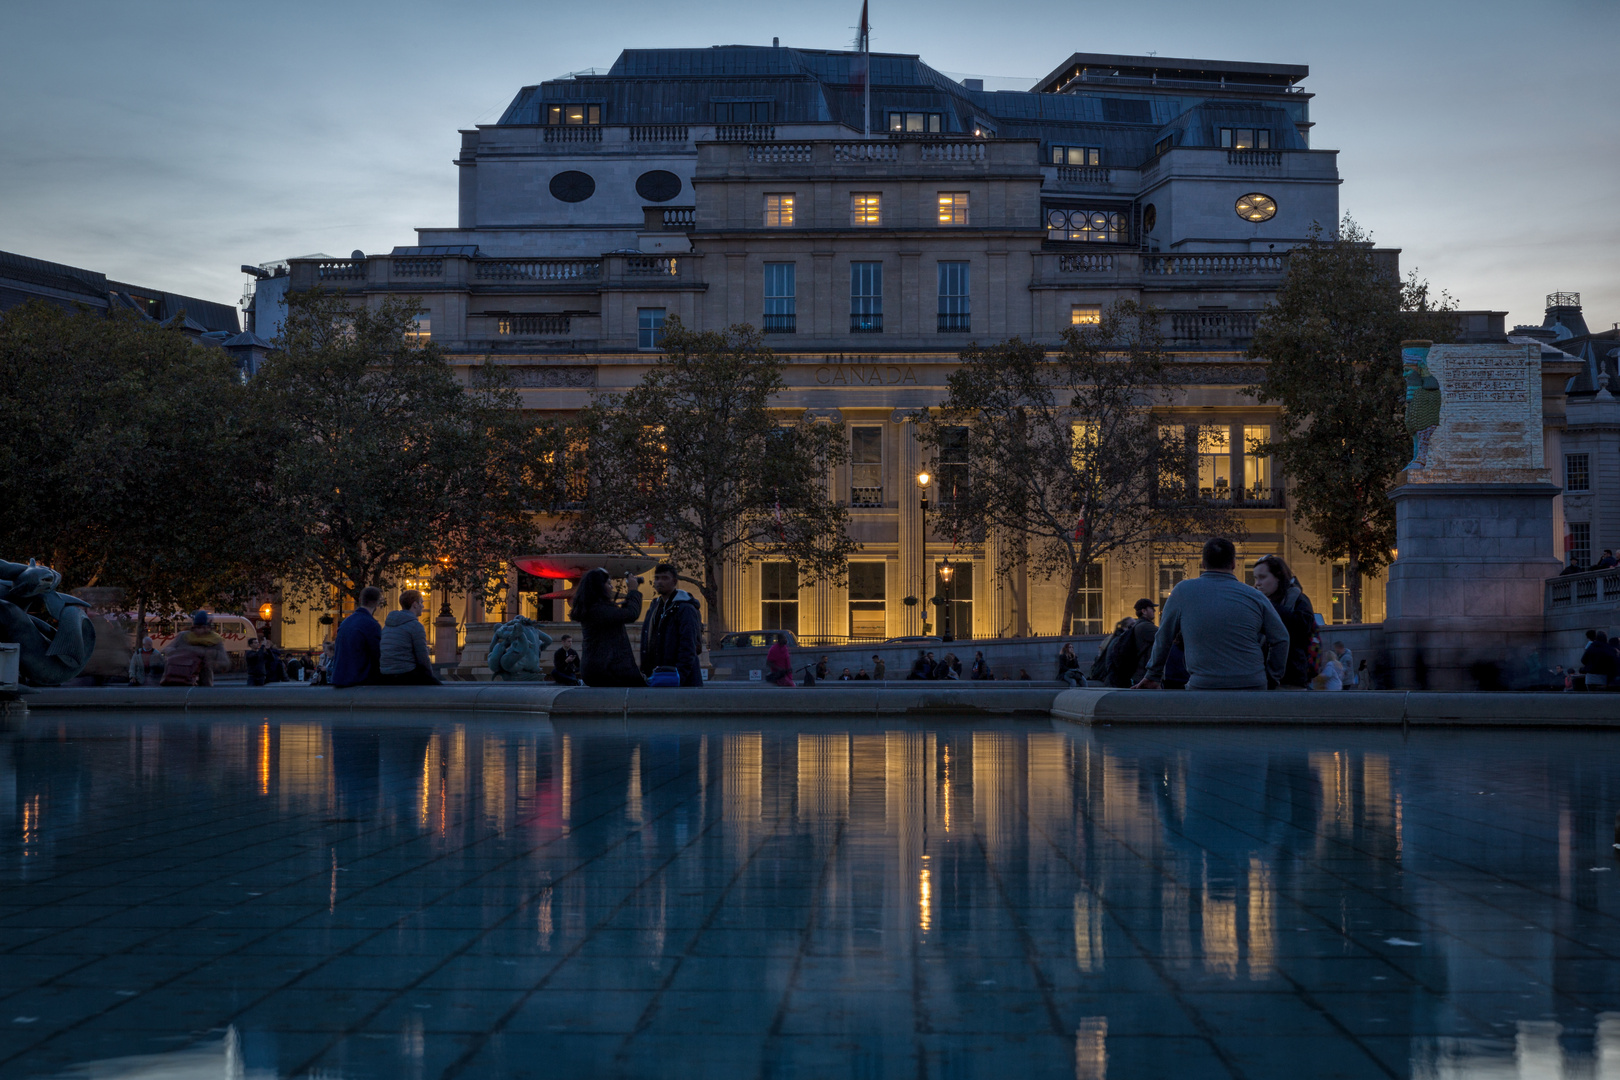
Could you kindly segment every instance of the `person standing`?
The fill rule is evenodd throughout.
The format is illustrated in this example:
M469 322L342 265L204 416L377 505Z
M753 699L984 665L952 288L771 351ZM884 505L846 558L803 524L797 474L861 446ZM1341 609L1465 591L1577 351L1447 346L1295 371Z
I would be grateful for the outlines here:
M388 615L380 636L378 666L380 674L379 682L391 685L439 685L441 681L432 670L425 629L420 619L425 603L419 590L409 589L400 594L400 608Z
M873 662L873 670L872 679L879 681L885 680L886 675L886 663L879 654L874 654L872 658Z
M579 673L580 667L579 654L572 648L572 635L563 635L553 657L552 681L560 685L579 685Z
M778 686L790 688L796 686L792 672L792 661L785 633L776 633L772 644L767 653L767 669L766 680Z
M673 667L679 672L680 686L702 686L699 658L701 649L702 622L698 603L687 591L678 588L678 573L671 564L661 563L655 569L653 576L654 599L643 622L640 640L641 657L640 670L644 676L651 675L656 667Z
M828 655L822 655L815 667L815 676L817 680L824 681L828 678L830 670L830 663Z
M639 577L625 573L626 593L622 601L614 601L608 572L602 568L595 568L586 573L576 590L570 613L573 620L581 624L583 642L582 677L585 685L608 687L641 687L646 685L632 653L625 626L640 617L643 602Z
M366 586L361 591L356 608L339 626L334 637L334 654L330 675L331 685L337 689L378 682L378 658L382 628L373 614L382 602L382 591L374 586Z
M1215 537L1204 545L1201 577L1179 583L1166 603L1144 679L1135 688L1160 689L1171 644L1179 637L1184 641L1189 689L1263 690L1283 675L1287 663L1290 638L1271 602L1235 578L1236 552L1230 540Z
M1280 681L1283 686L1309 687L1316 674L1319 649L1319 633L1312 605L1298 584L1286 562L1275 554L1262 557L1254 566L1255 588L1268 598L1289 634L1290 644L1287 667Z

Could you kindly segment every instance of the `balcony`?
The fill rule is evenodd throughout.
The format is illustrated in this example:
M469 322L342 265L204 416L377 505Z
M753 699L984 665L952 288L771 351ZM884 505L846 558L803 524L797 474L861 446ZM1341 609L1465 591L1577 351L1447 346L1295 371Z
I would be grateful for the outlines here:
M601 259L482 259L474 262L474 278L478 281L513 282L583 282L599 280L602 275Z
M1247 348L1252 341L1260 316L1255 310L1172 310L1165 313L1163 331L1168 344L1197 345L1208 347Z
M768 334L796 334L796 314L767 314L762 316L763 322L762 332Z
M1556 610L1567 610L1588 607L1606 607L1620 603L1620 569L1612 568L1547 579L1545 585L1545 607L1549 614Z
M850 507L856 507L873 508L882 507L884 503L882 486L852 485L850 492Z
M850 334L870 334L883 332L883 316L880 312L871 314L850 314Z
M517 336L564 335L570 332L572 319L568 313L558 314L545 313L501 316L497 323L497 333L504 337Z
M364 281L367 277L367 261L363 259L319 261L316 266L316 276L320 282L337 281Z
M937 317L937 333L966 333L971 332L971 318L969 313L939 313Z
M442 278L444 270L444 259L440 257L398 257L390 259L390 277L396 279L435 279Z
M1163 277L1167 276L1274 277L1280 279L1285 270L1286 254L1230 254L1208 253L1202 254L1168 255L1153 254L1142 256L1142 273L1144 277Z

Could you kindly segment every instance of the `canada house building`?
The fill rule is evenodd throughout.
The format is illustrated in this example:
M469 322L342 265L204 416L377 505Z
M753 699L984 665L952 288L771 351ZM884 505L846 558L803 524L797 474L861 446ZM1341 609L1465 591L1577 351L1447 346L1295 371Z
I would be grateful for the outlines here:
M941 629L936 607L901 600L949 594L955 636L1105 633L1142 596L1160 598L1199 567L1195 545L1169 545L1094 567L1070 626L1062 626L1065 582L995 574L995 551L962 547L922 524L916 475L929 465L907 414L941 403L960 348L1018 336L1058 347L1063 329L1094 320L1111 301L1128 298L1158 307L1178 389L1162 422L1197 426L1188 463L1204 496L1232 503L1246 522L1241 558L1282 553L1327 621L1344 620L1344 571L1305 554L1287 509L1289 479L1251 448L1270 436L1276 411L1244 394L1262 368L1246 356L1260 311L1280 285L1289 249L1338 217L1336 150L1313 148L1305 66L1075 53L1026 92L985 92L977 81L954 82L912 55L871 53L868 118L859 53L775 47L626 50L607 73L566 77L521 89L498 121L461 132L457 226L419 229L417 243L363 259L291 261L289 288L421 296L419 329L465 367L491 361L508 368L528 410L560 415L636 383L656 357L665 320L700 330L752 323L785 366L784 418L810 409L846 424L852 455L831 480L861 545L844 584L800 582L794 567L766 557L738 567L726 595L730 630L791 628L804 637L885 637ZM1382 583L1365 583L1364 618L1382 619ZM261 337L275 332L269 307L256 313Z

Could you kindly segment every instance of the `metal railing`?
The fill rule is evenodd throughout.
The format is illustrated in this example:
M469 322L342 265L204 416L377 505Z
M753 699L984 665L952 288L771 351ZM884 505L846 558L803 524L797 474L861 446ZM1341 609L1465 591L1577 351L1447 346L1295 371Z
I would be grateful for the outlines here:
M629 255L624 258L624 275L629 276L679 276L679 259L675 257Z
M1233 166L1252 167L1280 167L1282 160L1281 152L1269 150L1228 150L1228 164Z
M367 261L363 259L320 261L316 267L317 278L322 281L339 280L365 280Z
M544 281L594 280L601 277L601 261L597 259L497 259L474 261L474 277L483 280Z
M391 260L392 273L394 277L405 278L426 278L443 276L443 259L434 257L417 257L415 258L395 258Z
M643 126L630 126L629 131L629 139L633 142L687 142L689 137L689 128L684 125L645 125Z
M602 141L602 128L598 126L555 126L545 128L544 143L598 143Z
M853 162L897 162L899 158L899 147L895 144L887 142L857 142L853 143L833 143L833 160L838 163Z
M1284 269L1286 256L1269 254L1186 254L1182 255L1145 255L1142 260L1143 274L1158 276L1179 275L1280 275Z
M1091 166L1058 166L1057 171L1057 177L1060 182L1083 183L1109 183L1111 179L1111 171L1109 167Z
M746 152L747 161L755 163L810 163L813 153L811 143L784 143L782 144L764 144L748 146Z
M868 314L852 314L850 318L850 333L883 333L883 317L882 313Z
M937 317L937 332L944 333L960 333L971 332L971 316L967 313L939 313Z
M570 332L571 324L571 316L564 314L540 313L542 314L513 315L500 318L497 325L497 333L503 336L566 334Z
M1620 568L1610 568L1547 579L1545 585L1545 605L1547 609L1607 605L1620 603Z
M1061 254L1058 260L1058 272L1063 273L1102 273L1111 272L1114 268L1114 256L1110 253L1081 253L1077 254Z
M883 486L873 486L851 485L850 506L855 507L883 507Z
M774 125L718 125L715 129L715 137L717 141L726 142L768 141L776 138Z
M796 333L796 314L767 314L762 316L763 322L762 332L769 334L791 334Z

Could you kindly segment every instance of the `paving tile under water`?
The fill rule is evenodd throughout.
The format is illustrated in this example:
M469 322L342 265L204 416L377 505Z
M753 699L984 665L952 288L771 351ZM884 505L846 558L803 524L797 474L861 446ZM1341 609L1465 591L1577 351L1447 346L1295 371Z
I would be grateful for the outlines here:
M0 788L16 791L0 839L0 1078L235 1068L242 1077L900 1077L1383 1077L1588 1076L1620 1059L1620 869L1609 838L1620 797L1620 759L1604 734L1143 729L1087 732L1035 723L922 721L885 730L763 721L756 732L648 725L645 730L403 720L390 728L335 718L241 723L149 717L30 720L0 737Z

